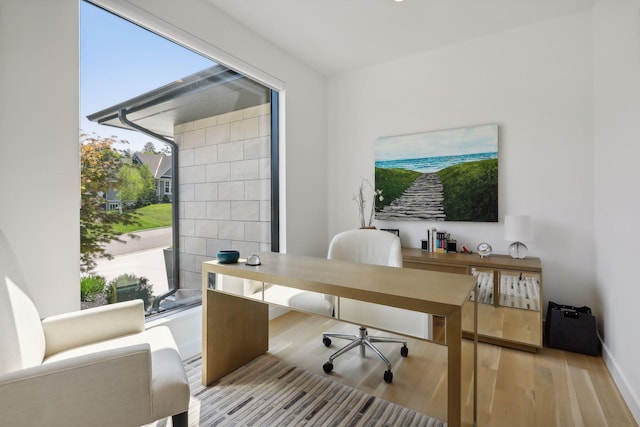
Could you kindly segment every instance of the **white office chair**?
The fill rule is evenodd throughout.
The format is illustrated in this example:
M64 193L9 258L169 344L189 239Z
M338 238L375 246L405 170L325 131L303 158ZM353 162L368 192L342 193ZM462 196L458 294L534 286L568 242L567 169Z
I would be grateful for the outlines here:
M170 330L165 326L145 329L143 300L130 301L54 316L41 320L36 307L29 296L15 257L0 230L0 399L1 405L0 424L10 426L137 426L172 416L172 426L187 427L190 395L189 383L175 342ZM53 280L49 286L57 286Z
M395 235L386 231L362 229L348 231L337 234L332 240L328 252L328 259L339 260L396 267L402 267L402 259L400 239ZM366 327L361 326L358 334L344 334L327 332L323 333L323 344L328 348L331 344L331 338L345 339L351 342L330 356L328 362L323 365L323 370L329 374L333 369L333 361L340 356L353 348L360 347L361 355L365 355L365 347L369 348L381 358L387 367L383 377L385 382L390 383L393 378L390 362L373 343L384 342L399 343L403 344L400 350L401 356L406 357L408 353L407 341L400 338L369 336ZM392 282L388 286L393 287Z

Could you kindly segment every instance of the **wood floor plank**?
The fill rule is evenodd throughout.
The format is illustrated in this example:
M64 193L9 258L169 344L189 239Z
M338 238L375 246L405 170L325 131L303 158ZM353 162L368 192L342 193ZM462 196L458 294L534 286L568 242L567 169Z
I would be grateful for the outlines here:
M637 426L601 358L543 348L537 354L482 343L478 345L478 425L483 426L543 426L547 427L580 426ZM364 360L356 349L334 361L333 379L371 394L446 421L447 393L447 348L441 345L408 338L409 355L406 359L399 355L399 345L381 343L379 347L392 361L394 379L390 385L381 380L385 367L375 354L367 352ZM341 343L336 341L329 349L322 344L321 335L324 331L356 333L358 326L321 317L293 312L270 321L270 353L290 363L323 375L322 366ZM472 342L464 339L462 347L462 369L463 424L471 426L473 410L472 406L473 350ZM370 335L391 335L370 329Z

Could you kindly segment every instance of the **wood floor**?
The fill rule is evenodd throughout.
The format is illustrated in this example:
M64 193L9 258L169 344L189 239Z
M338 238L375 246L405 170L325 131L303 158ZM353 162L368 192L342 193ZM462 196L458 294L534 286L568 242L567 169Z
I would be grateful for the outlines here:
M546 348L535 354L479 343L478 348L478 401L477 416L479 426L595 426L637 426L601 358ZM382 378L385 367L375 354L368 352L363 360L357 349L336 359L332 378L374 395L446 421L446 347L423 341L409 339L409 357L401 357L398 344L379 344L379 348L389 357L393 366L394 378L392 384L386 384ZM321 333L325 331L357 333L357 326L322 317L292 312L270 321L270 353L294 365L325 375L321 367L342 343L336 340L330 349L321 343ZM463 340L463 424L472 426L473 414L473 341ZM370 335L390 335L370 329Z

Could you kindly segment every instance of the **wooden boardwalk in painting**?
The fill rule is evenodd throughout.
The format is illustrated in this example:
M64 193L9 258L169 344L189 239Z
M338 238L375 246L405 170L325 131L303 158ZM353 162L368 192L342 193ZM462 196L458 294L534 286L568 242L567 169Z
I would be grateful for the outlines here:
M446 217L444 210L444 196L442 183L437 173L425 173L418 177L408 189L397 199L390 204L384 207L381 212L376 212L376 219L387 220L421 220L444 221Z

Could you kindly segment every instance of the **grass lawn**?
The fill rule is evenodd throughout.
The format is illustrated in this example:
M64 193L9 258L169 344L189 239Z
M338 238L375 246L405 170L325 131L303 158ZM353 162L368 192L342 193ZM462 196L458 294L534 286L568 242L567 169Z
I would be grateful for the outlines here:
M117 224L113 226L114 230L121 233L128 233L148 229L171 226L172 224L172 204L168 203L159 203L157 204L149 205L139 209L135 210L139 224L123 225Z

